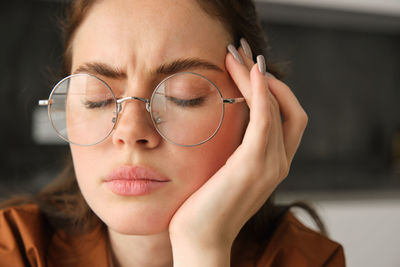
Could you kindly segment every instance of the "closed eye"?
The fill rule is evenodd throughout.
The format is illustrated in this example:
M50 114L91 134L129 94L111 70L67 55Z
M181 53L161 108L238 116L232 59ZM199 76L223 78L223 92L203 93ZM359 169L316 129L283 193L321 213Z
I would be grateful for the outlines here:
M106 99L108 100L100 101L97 102L93 101L87 100L83 103L86 108L91 109L102 108L107 106L113 103L114 101L114 99Z
M201 106L205 101L205 97L200 97L192 99L180 99L175 97L167 96L166 97L167 99L177 105L181 107L194 107Z

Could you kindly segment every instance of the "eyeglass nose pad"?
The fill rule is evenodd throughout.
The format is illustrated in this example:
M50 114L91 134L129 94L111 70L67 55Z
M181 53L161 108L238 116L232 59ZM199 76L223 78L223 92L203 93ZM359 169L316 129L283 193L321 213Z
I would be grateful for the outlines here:
M162 123L163 121L163 120L159 114L157 112L156 114L155 112L154 117L155 122L157 125Z
M112 123L116 124L115 123L117 122L117 118L118 114L121 110L121 104L119 103L117 103L117 107L116 112L113 112L114 116L112 119Z
M117 115L120 113L122 108L121 103L117 103L117 108L116 112L112 112L114 113L114 117L112 119L112 123L116 123L117 119ZM151 111L150 101L148 100L146 100L145 103L146 110L150 113ZM158 118L157 117L157 121L162 119Z

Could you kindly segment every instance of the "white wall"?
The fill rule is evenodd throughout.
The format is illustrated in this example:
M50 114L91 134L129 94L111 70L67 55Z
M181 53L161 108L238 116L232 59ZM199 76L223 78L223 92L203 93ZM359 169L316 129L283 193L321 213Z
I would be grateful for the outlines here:
M323 196L320 198L314 196L309 198L323 219L327 226L331 239L336 240L344 246L347 266L354 267L400 267L400 194L393 194L389 197L375 196L371 193L360 197L351 198L349 193L344 197L340 195ZM304 223L312 228L315 228L309 217L302 212L295 212ZM299 197L283 195L279 200L283 202L299 199ZM301 200L308 199L303 194Z
M324 1L318 0L255 0L258 2L277 3L281 4L294 5L321 8L349 11L362 12L366 12L376 14L385 14L395 16L400 16L400 1L396 0L322 0Z

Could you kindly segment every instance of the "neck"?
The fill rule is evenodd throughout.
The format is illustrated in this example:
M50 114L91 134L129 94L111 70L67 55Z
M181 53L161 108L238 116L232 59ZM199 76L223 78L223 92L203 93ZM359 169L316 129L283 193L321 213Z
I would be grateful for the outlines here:
M134 267L138 266L143 267L172 267L172 249L168 231L162 232L158 234L150 235L126 235L118 233L109 228L108 230L109 242L112 262L114 267Z

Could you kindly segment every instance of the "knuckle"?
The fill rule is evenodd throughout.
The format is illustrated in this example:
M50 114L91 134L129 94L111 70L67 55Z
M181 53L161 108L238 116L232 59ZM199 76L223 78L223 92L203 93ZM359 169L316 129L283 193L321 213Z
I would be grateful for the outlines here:
M285 179L289 174L289 171L290 169L287 163L281 165L280 175L281 179Z
M303 115L302 115L305 126L306 125L308 124L309 118L308 114L303 110Z
M307 114L304 110L303 110L299 112L296 117L296 121L298 122L300 128L305 129L308 123L309 119L308 115Z
M281 175L281 165L279 162L279 156L277 155L275 155L270 163L270 165L268 169L269 174L272 178L274 182L279 183Z

